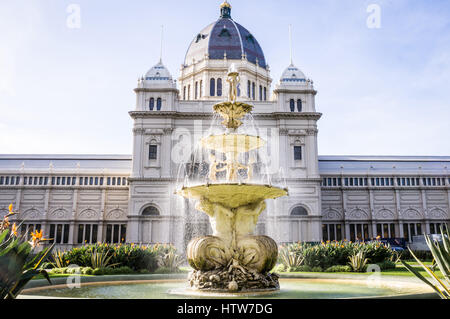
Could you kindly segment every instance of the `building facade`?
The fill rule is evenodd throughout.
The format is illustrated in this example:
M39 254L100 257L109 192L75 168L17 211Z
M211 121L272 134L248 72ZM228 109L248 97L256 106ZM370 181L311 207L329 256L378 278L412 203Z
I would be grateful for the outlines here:
M225 1L220 8L220 18L196 34L187 51L177 84L161 61L137 81L135 109L129 112L133 124L133 154L129 156L26 156L0 155L0 216L6 214L8 205L13 203L18 213L15 220L23 222L22 231L27 234L32 229L43 229L46 236L65 248L94 242L171 243L184 250L190 238L211 233L207 217L196 211L193 203L174 194L179 184L179 161L189 155L189 149L214 124L213 105L225 100L228 94L227 73L232 66L238 70L241 80L238 89L239 99L254 105L253 119L269 142L267 152L274 175L283 176L290 196L276 201L270 200L258 224L258 234L268 234L280 243L301 241L340 240L362 240L376 237L412 239L414 235L437 232L440 225L450 222L450 176L448 172L450 157L319 157L317 144L318 126L321 114L316 111L314 82L292 63L286 69L272 93L269 65L257 40L249 31L231 18L231 4Z

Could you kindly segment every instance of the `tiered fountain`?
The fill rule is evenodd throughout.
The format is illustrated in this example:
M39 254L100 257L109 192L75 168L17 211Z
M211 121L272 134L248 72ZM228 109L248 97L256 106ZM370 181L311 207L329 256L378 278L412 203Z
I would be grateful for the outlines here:
M278 275L269 273L277 262L278 248L276 242L271 237L254 235L259 216L266 208L265 200L277 198L288 195L288 190L262 183L255 177L254 168L258 165L254 154L249 154L265 146L266 142L260 137L238 132L243 123L243 118L253 110L253 106L237 101L237 89L240 79L233 65L230 69L227 81L229 85L229 101L220 103L214 106L214 111L223 118L222 125L226 128L223 134L207 136L200 141L201 148L209 154L209 170L206 175L206 183L190 186L184 185L177 193L183 197L197 201L196 209L207 214L210 219L213 235L194 239L189 244L187 250L188 261L194 270L188 275L191 289L202 291L230 293L243 292L263 292L279 290Z

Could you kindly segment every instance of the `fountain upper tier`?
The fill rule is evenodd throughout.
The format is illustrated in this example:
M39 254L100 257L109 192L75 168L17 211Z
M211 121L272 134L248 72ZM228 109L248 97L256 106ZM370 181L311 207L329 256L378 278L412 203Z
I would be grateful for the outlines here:
M253 150L256 150L264 146L265 146L266 142L258 136L245 135L241 134L225 134L221 135L214 135L206 137L201 140L201 146L206 149L212 150L227 154L228 153L236 153L234 154L246 153Z

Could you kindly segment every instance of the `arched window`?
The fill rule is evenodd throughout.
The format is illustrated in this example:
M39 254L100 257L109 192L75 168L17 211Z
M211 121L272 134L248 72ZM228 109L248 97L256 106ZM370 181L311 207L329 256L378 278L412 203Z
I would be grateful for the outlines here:
M210 96L215 96L215 80L216 79L212 78L210 80Z
M264 87L264 101L267 101L267 89L268 88Z
M186 100L186 86L184 86L183 91L183 100Z
M237 96L240 97L241 95L240 82L237 86Z
M291 216L308 216L308 212L305 208L301 206L298 206L294 208L291 213Z
M190 100L191 87L192 86L188 85L188 100Z
M291 99L290 102L290 108L291 112L295 112L295 103L294 99Z
M153 111L154 109L154 101L155 103L154 98L150 98L149 105L150 111Z
M247 87L247 95L249 99L251 96L251 84L250 79L247 84L248 84Z
M203 95L203 82L201 79L200 84L200 90L199 97L201 98Z
M223 79L219 78L217 80L217 96L220 96L218 97L222 96L222 80Z
M302 112L302 101L303 100L299 99L297 101L297 108L298 112Z
M160 216L160 214L159 209L154 206L150 206L146 208L145 208L143 212L142 211L142 216Z
M160 111L162 107L162 100L163 99L159 98L157 100L157 111Z
M255 90L256 86L254 82L252 84L252 99L255 100Z
M261 84L259 87L259 100L262 101L263 99L263 90Z
M195 82L195 100L199 99L198 98L198 82Z

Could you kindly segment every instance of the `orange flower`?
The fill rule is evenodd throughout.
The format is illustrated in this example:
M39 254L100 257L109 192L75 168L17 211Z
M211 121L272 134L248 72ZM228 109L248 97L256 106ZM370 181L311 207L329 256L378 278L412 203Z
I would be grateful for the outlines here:
M17 231L18 229L16 224L15 222L12 226L12 227L11 231L13 235L17 237Z
M44 241L45 239L43 237L43 230L40 231L40 233L37 229L34 233L32 231L31 234L32 237L31 242L30 242L34 249L34 247L38 246L40 241Z
M10 204L9 207L9 213L13 213L13 204Z

